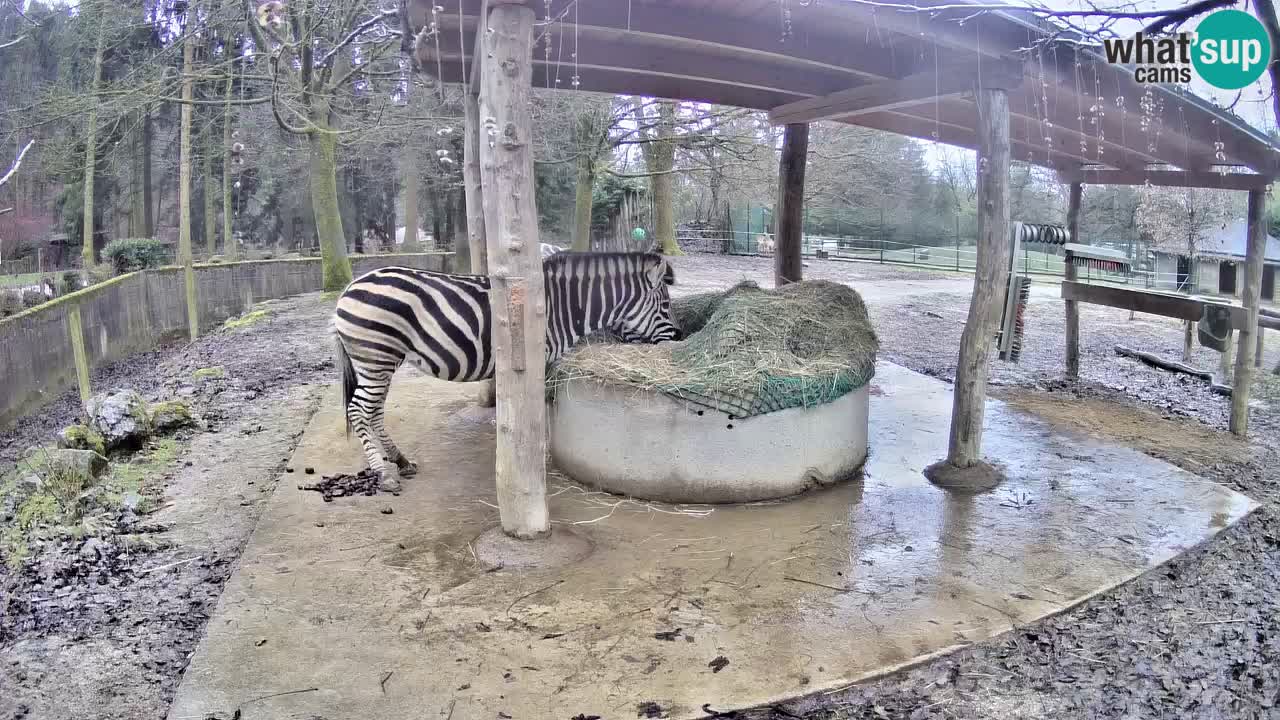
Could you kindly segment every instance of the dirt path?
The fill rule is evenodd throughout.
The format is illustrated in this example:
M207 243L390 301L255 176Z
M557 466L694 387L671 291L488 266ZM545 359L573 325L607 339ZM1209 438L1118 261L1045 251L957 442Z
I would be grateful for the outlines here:
M147 516L146 545L124 544L121 536L108 536L100 553L88 552L81 540L47 541L28 565L15 574L0 563L0 608L0 717L58 720L151 720L164 717L177 684L259 513L259 503L268 496L318 400L319 383L328 383L332 370L326 329L332 304L314 294L266 304L269 316L245 329L216 331L192 345L159 350L94 373L94 388L134 387L150 399L186 398L203 420L203 427L179 441L180 453L151 479L166 486L159 510ZM71 394L0 438L4 458L9 462L26 447L48 439L78 414L78 398Z

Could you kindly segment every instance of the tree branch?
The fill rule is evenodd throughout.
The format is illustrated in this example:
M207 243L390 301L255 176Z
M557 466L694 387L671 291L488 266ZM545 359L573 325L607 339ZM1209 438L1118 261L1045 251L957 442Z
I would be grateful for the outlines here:
M22 42L26 37L25 35L21 35L14 39L0 44L0 51L16 45Z
M16 174L27 152L34 144L34 140L31 140L22 148L13 164L7 172L2 176L0 176L0 188L9 182L12 177Z
M371 18L358 26L341 41L322 56L317 64L325 68L335 55L353 42L361 35L379 23L399 15L399 10L387 10Z
M1175 26L1196 16L1211 10L1236 4L1236 0L1200 0L1192 4L1168 13L1164 16L1158 18L1144 27L1143 32L1147 34L1155 34L1171 26Z

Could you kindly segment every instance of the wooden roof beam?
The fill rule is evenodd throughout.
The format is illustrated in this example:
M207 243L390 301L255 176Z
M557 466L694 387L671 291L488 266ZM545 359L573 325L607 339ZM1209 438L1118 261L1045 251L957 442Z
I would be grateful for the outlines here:
M1016 60L1008 63L992 63L970 68L953 68L939 74L931 70L903 78L874 83L806 100L798 100L769 110L769 121L777 126L789 123L810 123L837 118L848 119L867 114L902 108L948 97L963 95L977 87L978 78L997 83L997 87L1017 86L1023 78L1023 65Z
M893 110L943 98L953 97L973 92L981 76L983 83L993 83L997 87L1015 86L1022 81L1022 64L1017 62L987 64L979 66L952 68L940 73L929 71L840 91L823 96L793 102L771 109L769 116L772 124L807 123L836 118L850 119L860 115Z
M1059 180L1064 183L1077 183L1101 185L1146 185L1176 187L1194 187L1199 188L1243 191L1265 189L1272 183L1273 178L1264 175L1196 170L1119 170L1084 168L1073 171L1059 171Z

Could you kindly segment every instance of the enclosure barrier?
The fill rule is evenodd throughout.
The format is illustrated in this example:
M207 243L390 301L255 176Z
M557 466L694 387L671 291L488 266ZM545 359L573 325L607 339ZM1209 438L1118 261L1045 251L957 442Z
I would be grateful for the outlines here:
M186 336L187 324L182 268L170 267L127 274L62 297L0 321L0 428L7 427L78 385L82 398L90 393L88 371ZM200 332L216 328L226 319L244 313L256 303L322 289L321 259L306 258L196 265L195 273ZM452 254L425 253L352 257L351 262L355 275L392 265L448 271ZM317 352L327 352L327 343L317 338Z

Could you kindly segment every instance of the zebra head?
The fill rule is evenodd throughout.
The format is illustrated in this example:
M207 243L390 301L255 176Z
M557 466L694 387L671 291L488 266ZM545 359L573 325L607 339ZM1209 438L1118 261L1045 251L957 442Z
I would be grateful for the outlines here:
M626 343L658 343L683 338L673 319L668 286L675 283L674 269L663 257L656 255L645 255L639 296L630 304L619 317L614 332Z

